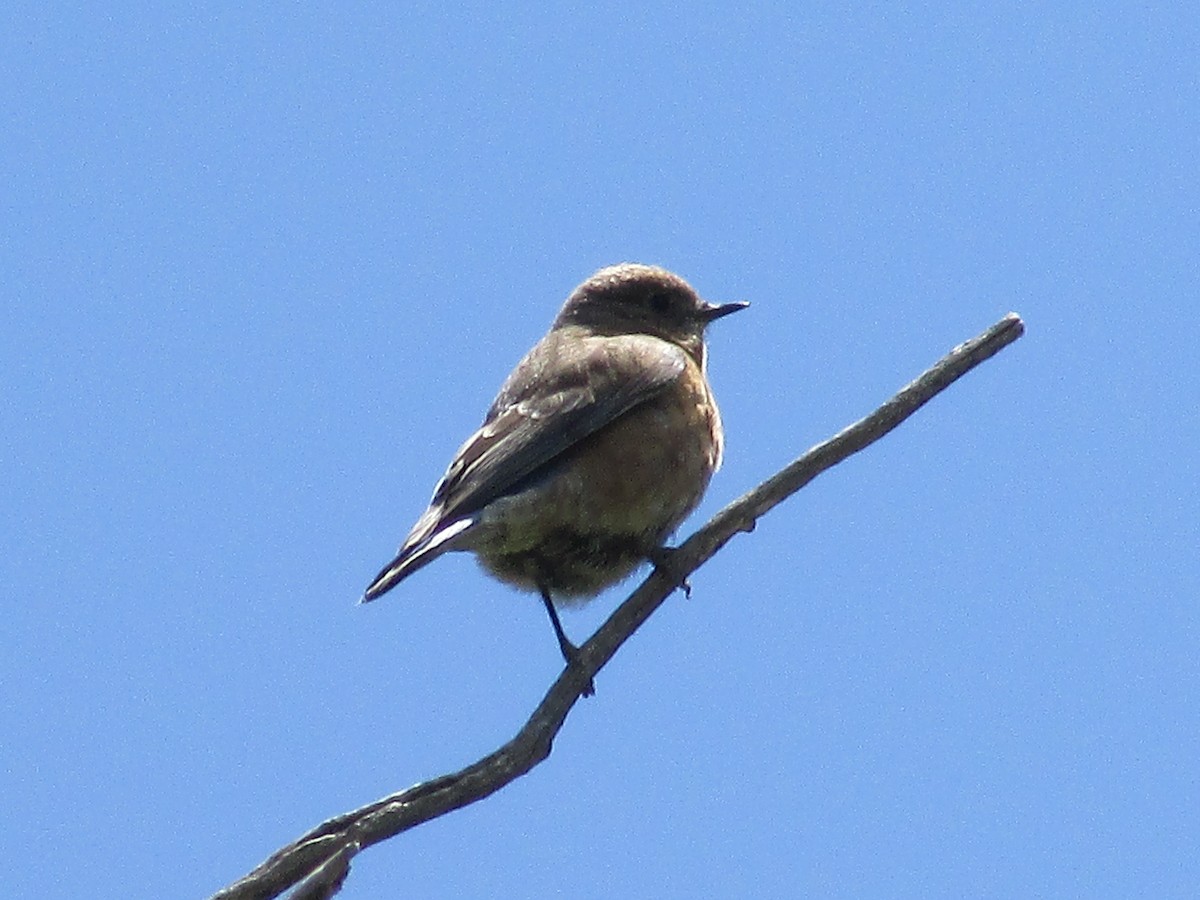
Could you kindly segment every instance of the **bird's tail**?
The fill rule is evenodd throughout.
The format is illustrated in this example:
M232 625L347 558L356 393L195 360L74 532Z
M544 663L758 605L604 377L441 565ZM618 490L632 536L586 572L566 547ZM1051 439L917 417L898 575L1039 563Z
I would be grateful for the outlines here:
M469 518L454 522L428 535L414 540L412 535L402 546L393 560L381 570L366 589L360 602L365 603L377 599L409 575L423 567L444 553L457 548L451 542L474 524L474 520Z

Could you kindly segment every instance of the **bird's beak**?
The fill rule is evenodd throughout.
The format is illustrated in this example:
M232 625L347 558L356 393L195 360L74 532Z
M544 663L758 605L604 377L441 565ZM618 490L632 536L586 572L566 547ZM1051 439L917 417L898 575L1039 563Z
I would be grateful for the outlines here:
M712 304L706 303L701 312L701 317L706 324L720 318L748 307L750 304L745 301L737 301L724 304Z

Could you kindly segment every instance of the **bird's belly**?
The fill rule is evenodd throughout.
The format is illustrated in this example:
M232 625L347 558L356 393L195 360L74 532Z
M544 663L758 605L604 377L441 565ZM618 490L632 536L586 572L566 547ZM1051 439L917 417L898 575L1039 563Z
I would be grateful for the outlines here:
M710 397L679 389L631 411L578 444L529 482L524 488L490 503L473 536L472 547L483 565L497 577L526 589L547 588L556 598L581 600L628 576L674 530L699 501L720 459L720 423Z

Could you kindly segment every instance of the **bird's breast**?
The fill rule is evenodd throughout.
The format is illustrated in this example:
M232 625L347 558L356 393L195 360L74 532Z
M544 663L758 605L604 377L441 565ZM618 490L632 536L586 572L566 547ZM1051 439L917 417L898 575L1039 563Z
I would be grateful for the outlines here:
M719 413L701 369L690 361L683 375L655 397L629 411L563 453L520 490L490 503L483 516L474 548L485 566L499 577L524 587L536 588L540 580L562 596L592 594L629 574L696 507L721 459L723 439Z

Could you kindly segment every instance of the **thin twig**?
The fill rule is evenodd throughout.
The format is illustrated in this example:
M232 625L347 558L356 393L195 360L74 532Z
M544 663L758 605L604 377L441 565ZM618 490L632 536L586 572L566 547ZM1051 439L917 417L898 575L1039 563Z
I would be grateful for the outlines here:
M350 859L362 849L487 796L529 771L549 755L553 740L585 688L622 645L680 584L739 532L751 532L759 518L829 468L885 435L953 382L1024 334L1022 319L1013 312L975 338L960 345L871 414L814 447L766 481L724 508L669 555L669 572L657 568L580 649L578 663L563 671L520 731L504 746L461 771L424 782L322 823L295 842L279 850L241 880L214 894L211 900L268 900L309 878L298 890L315 890L303 896L327 897L336 892L349 869Z

